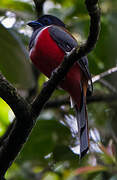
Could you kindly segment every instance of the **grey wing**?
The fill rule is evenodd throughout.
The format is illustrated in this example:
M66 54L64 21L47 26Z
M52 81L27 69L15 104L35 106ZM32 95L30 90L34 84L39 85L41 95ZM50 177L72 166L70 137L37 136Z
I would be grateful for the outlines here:
M74 48L78 46L77 40L76 42L75 38L72 38L74 37L62 28L58 26L53 26L55 25L51 26L48 28L50 35L52 38L62 50L66 53L67 52L69 52Z

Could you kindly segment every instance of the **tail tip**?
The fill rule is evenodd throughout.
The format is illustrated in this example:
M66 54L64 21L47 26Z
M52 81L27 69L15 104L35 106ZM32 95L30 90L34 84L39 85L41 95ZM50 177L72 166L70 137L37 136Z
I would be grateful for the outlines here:
M86 149L80 152L80 154L79 158L81 159L86 155L88 150L89 150L89 147L86 148Z

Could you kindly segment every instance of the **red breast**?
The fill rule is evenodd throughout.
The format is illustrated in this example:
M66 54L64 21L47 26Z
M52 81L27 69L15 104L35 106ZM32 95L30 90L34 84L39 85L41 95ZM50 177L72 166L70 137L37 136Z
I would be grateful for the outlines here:
M31 50L30 53L30 57L35 65L39 68L39 70L43 73L48 77L50 77L53 70L60 64L64 57L65 53L58 47L56 43L51 37L48 30L48 27L44 27L37 35L35 41L34 46Z

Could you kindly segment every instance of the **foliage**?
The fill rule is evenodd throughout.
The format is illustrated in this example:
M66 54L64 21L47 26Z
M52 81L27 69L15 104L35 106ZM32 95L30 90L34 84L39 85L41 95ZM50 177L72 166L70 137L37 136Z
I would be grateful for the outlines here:
M116 130L117 124L116 117L117 111L116 102L109 101L111 102L96 102L88 105L90 134L91 134L90 141L90 151L86 157L79 161L78 152L79 148L75 122L74 117L74 111L70 109L69 105L65 105L59 108L50 108L43 110L42 114L32 132L23 149L7 173L7 178L21 180L30 179L59 180L57 179L70 180L80 178L84 180L93 179L99 180L106 179L113 180L117 178L117 159L116 155L117 141L117 134ZM1 0L0 7L0 17L1 21L0 28L0 69L7 79L17 87L22 96L28 99L31 91L37 85L37 73L33 69L28 57L28 47L29 37L31 33L31 29L25 24L30 20L35 18L35 13L33 3L31 0L24 1L18 0ZM117 0L100 0L100 5L102 13L101 26L101 30L99 40L95 49L92 53L88 55L90 71L93 75L101 73L114 66L116 66L117 53L116 49L117 45L117 38L116 34L117 30ZM89 19L83 0L52 0L48 12L59 17L67 24L69 29L77 39L79 44L85 40L88 34L89 24ZM8 125L14 117L9 106L0 98L0 136L4 133ZM97 82L94 86L94 95L100 95L112 93L108 88ZM116 73L114 73L104 79L117 90ZM67 95L64 91L57 89L51 98L53 99L66 97ZM45 76L39 73L38 78L38 93L42 88L43 84L46 80ZM10 22L14 17L15 21L9 29L5 24L6 19ZM47 12L48 1L43 4L43 13Z

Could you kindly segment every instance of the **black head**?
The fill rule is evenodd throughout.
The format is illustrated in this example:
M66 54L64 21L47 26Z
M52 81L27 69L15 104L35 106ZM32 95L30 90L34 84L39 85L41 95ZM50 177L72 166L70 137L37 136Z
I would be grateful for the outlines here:
M35 30L41 27L47 26L50 25L56 25L60 26L65 27L65 25L61 20L54 16L50 15L43 15L43 16L38 19L38 20L30 22L27 24L30 26Z

